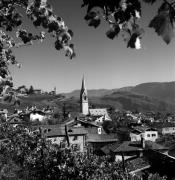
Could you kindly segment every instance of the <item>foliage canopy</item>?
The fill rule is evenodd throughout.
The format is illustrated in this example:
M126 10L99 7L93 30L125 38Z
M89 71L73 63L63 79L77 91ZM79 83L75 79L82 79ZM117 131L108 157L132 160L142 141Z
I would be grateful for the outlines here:
M73 32L65 24L62 17L60 17L53 13L53 7L47 3L47 0L1 0L0 3L0 87L2 95L6 95L8 91L8 96L18 97L13 91L9 90L13 85L11 75L8 67L12 64L21 67L21 64L17 62L16 58L13 52L13 48L18 48L22 46L30 45L37 40L44 41L46 32L52 36L51 37L55 38L55 49L58 50L65 49L65 55L71 59L75 57L74 46L71 42L73 36ZM146 3L151 5L158 2L158 0L86 0L82 0L82 7L86 7L86 14L84 18L88 23L88 25L97 28L100 24L102 20L106 21L109 25L109 29L106 33L107 38L113 39L121 33L123 34L123 38L127 43L127 47L139 49L141 48L141 39L144 32L143 28L140 27L139 22L141 18L143 9L142 6ZM169 44L174 35L173 31L174 27L173 25L175 20L175 0L161 0L161 4L157 11L157 15L150 21L149 27L154 29L157 34L162 37L165 42ZM24 22L23 16L18 9L22 8L27 16L31 21L35 27L42 27L45 31L43 31L38 34L34 34L30 32L22 27ZM12 37L10 32L16 32L16 37ZM13 98L7 98L7 100L11 100Z

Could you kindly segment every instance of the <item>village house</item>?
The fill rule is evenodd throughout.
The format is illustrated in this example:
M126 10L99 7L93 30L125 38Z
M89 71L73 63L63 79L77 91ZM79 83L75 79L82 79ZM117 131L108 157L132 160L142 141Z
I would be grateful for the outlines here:
M151 127L156 128L161 135L172 134L174 134L175 132L175 123L167 122L163 123L153 123L151 126Z
M69 123L68 125L72 127L84 127L86 129L89 134L106 134L102 126L97 123L93 121L91 121L84 119L80 118L76 118L73 122Z
M69 142L71 147L81 152L83 152L85 148L86 139L87 131L82 127L78 127L76 128L72 127L68 127L67 132L67 134L64 126L46 125L47 126L42 126L42 128L47 139L51 140L53 144L54 143L57 144L62 148L66 147L68 145L67 141L67 137L69 138Z
M91 152L99 154L101 152L101 148L112 143L118 142L118 139L115 134L109 134L111 135L105 134L91 134L93 133L89 134L88 132L87 137L87 141L86 139L87 145L88 147Z
M102 126L96 122L94 121L90 121L88 117L84 116L80 116L80 117L75 118L73 122L71 119L68 123L67 121L67 125L70 129L73 128L84 128L85 131L86 129L86 138L85 140L87 149L95 153L97 153L100 149L102 147L108 144L113 143L118 141L118 140L117 136L113 134L111 135L106 134Z
M139 126L137 127L132 128L132 130L130 132L130 137L131 141L141 141L141 140L142 135L145 139L147 142L147 140L155 142L158 137L158 131L156 129L147 127Z
M142 137L141 141L127 141L121 142L123 143L118 142L105 146L102 148L101 149L106 155L110 154L115 160L116 161L122 161L122 159L124 160L131 159L139 157L143 157L145 153L146 152L150 150L150 149L153 150L160 152L166 152L168 148L154 142L150 141L145 141L144 137L143 139Z

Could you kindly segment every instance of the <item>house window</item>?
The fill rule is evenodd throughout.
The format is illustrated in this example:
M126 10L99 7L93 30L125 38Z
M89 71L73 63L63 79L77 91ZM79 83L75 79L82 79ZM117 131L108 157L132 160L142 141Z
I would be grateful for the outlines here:
M156 137L156 134L152 134L152 137Z
M102 132L101 128L98 128L98 134L102 134Z
M147 137L150 137L150 134L147 134Z
M75 135L73 138L73 141L77 140L78 138L79 137Z

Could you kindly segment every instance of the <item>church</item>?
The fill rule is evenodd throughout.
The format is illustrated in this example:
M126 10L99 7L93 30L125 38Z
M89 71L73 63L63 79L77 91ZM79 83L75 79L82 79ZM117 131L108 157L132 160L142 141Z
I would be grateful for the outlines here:
M102 123L102 122L107 120L111 120L109 116L106 108L101 108L91 109L89 108L88 95L86 87L85 80L84 76L83 76L81 89L80 92L80 113L85 116L87 116L94 117L96 122Z

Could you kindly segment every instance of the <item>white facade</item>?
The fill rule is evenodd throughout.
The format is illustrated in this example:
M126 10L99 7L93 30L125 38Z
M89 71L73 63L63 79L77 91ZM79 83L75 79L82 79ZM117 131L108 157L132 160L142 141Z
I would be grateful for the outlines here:
M173 127L166 127L162 128L162 133L163 135L168 134L174 134L175 132L175 126Z
M137 133L131 132L130 135L131 141L141 141L141 137L143 136L146 141L151 141L155 142L158 137L158 131L154 130L150 131L152 130L147 130L144 132Z

